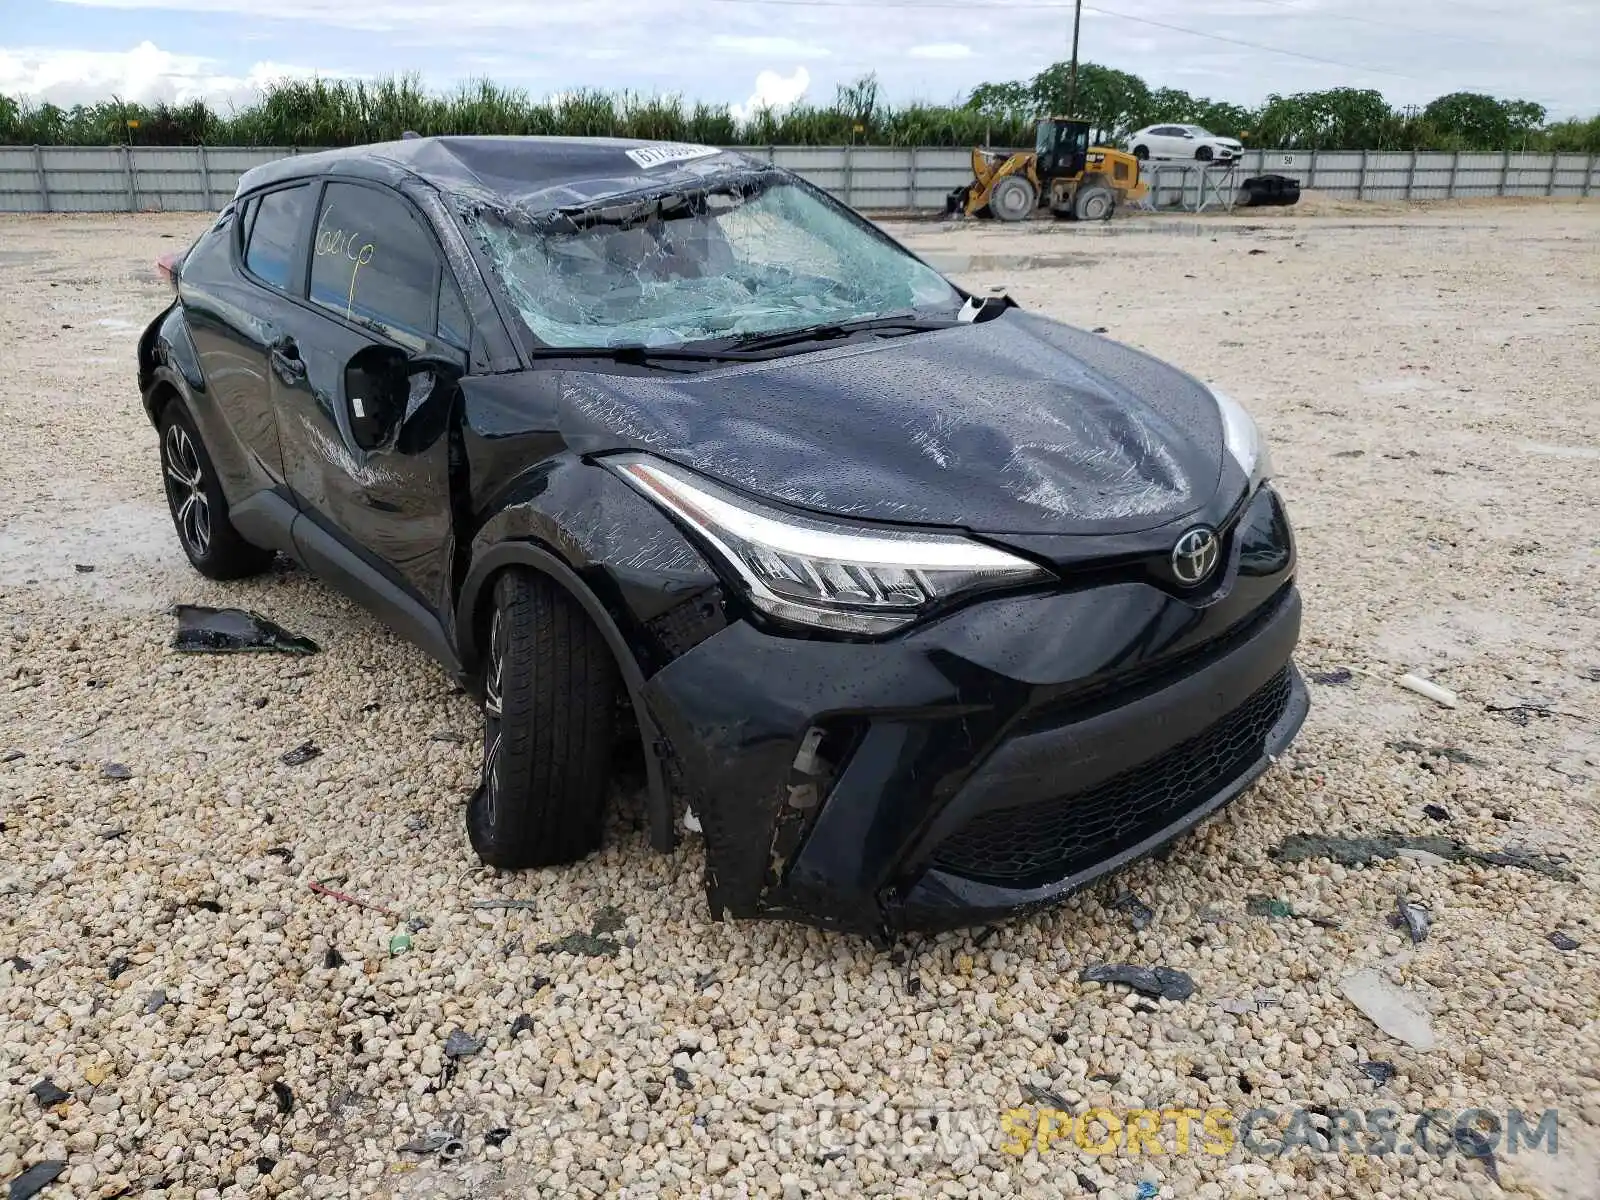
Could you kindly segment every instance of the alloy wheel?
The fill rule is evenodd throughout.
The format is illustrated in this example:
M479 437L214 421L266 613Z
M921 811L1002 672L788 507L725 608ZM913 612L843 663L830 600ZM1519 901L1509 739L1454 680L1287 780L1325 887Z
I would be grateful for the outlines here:
M505 651L504 625L498 606L492 615L489 640L489 659L486 672L483 707L485 724L483 765L483 817L486 824L492 824L495 816L499 764L502 744L503 678Z
M170 424L163 440L163 452L166 489L177 527L186 547L194 557L204 558L209 551L211 539L211 515L198 453L186 430L179 424Z

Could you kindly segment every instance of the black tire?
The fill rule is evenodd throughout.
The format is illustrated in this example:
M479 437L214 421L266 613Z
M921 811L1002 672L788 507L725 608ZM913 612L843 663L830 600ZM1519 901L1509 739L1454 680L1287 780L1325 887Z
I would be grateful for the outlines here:
M1197 161L1208 162L1214 158L1212 147L1202 146L1195 151L1195 157Z
M1077 220L1109 220L1115 208L1115 193L1111 188L1102 186L1090 186L1079 189L1074 199L1073 209Z
M617 671L608 646L579 603L559 585L539 573L512 568L496 578L485 646L483 763L481 783L468 806L467 820L470 842L484 864L514 870L575 862L600 846L610 773Z
M1150 156L1150 152L1147 146L1141 144L1134 147L1132 152L1135 158L1142 162L1148 160Z
M1032 214L1037 198L1034 188L1027 178L1019 175L1009 175L996 182L990 194L989 207L997 219L1007 222L1018 222L1026 219Z
M230 522L228 505L211 458L203 440L183 403L175 397L164 406L158 421L159 449L164 491L181 547L196 570L213 580L232 580L257 575L269 568L274 556L272 551L255 546L244 539Z

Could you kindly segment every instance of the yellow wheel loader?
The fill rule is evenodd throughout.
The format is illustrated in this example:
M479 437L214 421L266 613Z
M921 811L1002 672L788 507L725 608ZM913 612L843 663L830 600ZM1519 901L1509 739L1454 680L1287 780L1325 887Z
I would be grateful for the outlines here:
M1112 148L1090 145L1089 122L1053 117L1038 121L1035 150L1004 155L974 147L972 151L973 181L949 194L946 204L946 215L990 216L1008 223L1028 219L1041 204L1059 219L1109 220L1118 204L1143 197L1149 189L1140 179L1139 161L1132 155Z

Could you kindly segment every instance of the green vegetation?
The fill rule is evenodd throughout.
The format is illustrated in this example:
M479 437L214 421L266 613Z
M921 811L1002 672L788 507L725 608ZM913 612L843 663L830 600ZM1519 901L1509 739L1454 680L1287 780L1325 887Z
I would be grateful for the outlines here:
M0 96L0 144L337 146L396 138L402 133L610 135L725 145L828 145L845 143L910 146L1031 145L1033 116L1066 111L1068 67L1059 62L1027 81L981 84L959 105L884 104L874 75L839 88L831 105L808 103L737 120L727 106L688 102L679 97L582 91L543 101L484 80L443 96L427 94L417 79L281 81L270 86L258 103L224 116L199 103L147 106L108 102L68 109ZM1546 109L1535 103L1464 92L1440 97L1424 108L1395 109L1375 90L1345 88L1270 97L1254 109L1169 88L1152 88L1133 74L1093 64L1080 66L1078 112L1095 123L1101 140L1119 140L1133 129L1157 122L1195 123L1265 148L1472 150L1547 150L1600 153L1600 117L1546 123Z

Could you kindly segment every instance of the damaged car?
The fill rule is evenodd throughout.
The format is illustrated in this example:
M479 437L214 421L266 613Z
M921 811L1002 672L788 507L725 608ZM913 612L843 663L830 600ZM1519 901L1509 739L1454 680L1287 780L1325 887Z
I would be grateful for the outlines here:
M471 843L484 862L507 869L573 863L598 847L621 737L642 756L652 844L671 851L685 809L704 831L707 898L715 916L779 916L874 936L968 925L1049 904L1171 841L1248 787L1298 732L1309 702L1292 657L1301 625L1294 537L1257 425L1229 396L1144 353L959 286L826 192L757 158L711 147L604 139L413 138L283 159L248 172L215 222L169 271L176 295L139 343L139 381L178 538L193 566L212 579L240 579L287 554L437 659L483 706L482 778L466 812Z

